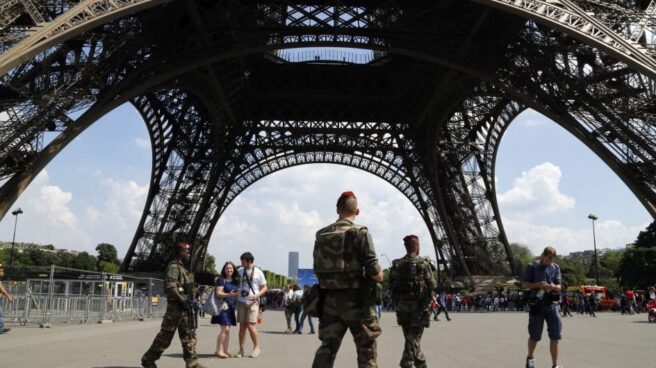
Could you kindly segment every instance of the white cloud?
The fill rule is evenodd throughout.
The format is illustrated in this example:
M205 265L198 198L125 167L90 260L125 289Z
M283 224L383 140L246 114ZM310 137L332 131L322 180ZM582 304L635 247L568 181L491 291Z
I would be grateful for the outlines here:
M342 191L353 190L359 198L361 214L357 221L367 226L372 234L380 262L387 267L387 260L379 255L386 253L390 259L400 257L405 253L401 239L406 235L412 233L419 235L423 242L422 254L435 258L427 228L412 204L396 189L381 179L356 169L334 165L306 165L288 169L265 178L248 189L233 202L223 215L216 227L209 246L209 252L215 255L219 266L227 260L238 260L239 255L246 250L253 252L257 263L263 267L287 274L287 259L289 251L300 251L300 267L311 267L314 236L318 229L336 220L335 201Z
M562 173L559 167L551 163L546 162L522 173L520 177L515 179L513 187L504 193L498 194L498 200L500 207L507 211L506 216L528 216L532 217L550 213L556 213L573 209L575 206L575 199L565 194L560 191L560 182L562 177Z
M533 128L543 126L552 121L548 118L541 114L533 110L528 109L517 117L515 122L521 126Z
M43 170L34 180L15 204L14 207L21 207L24 211L19 220L17 234L17 241L28 241L46 244L55 243L66 244L67 249L88 243L89 238L82 225L72 208L74 201L73 194L52 183L47 171ZM13 234L13 219L10 215L5 217L0 228L4 239L10 239Z
M547 225L541 222L546 220L549 215L564 216L575 208L576 202L574 198L561 192L560 185L562 178L562 173L559 167L551 163L547 162L530 169L514 180L513 187L507 191L498 195L498 200L503 219L504 227L510 241L526 244L537 254L547 245L555 246L561 254L568 254L569 252L592 249L592 231L589 226L581 227L568 226L567 222L563 220L558 220L556 225ZM598 248L614 248L621 247L633 241L640 230L644 229L646 224L638 226L628 226L616 219L608 219L596 222Z
M134 181L128 180L119 180L110 178L102 180L102 183L109 191L108 197L105 203L105 207L101 212L106 221L119 225L121 229L135 228L139 221L143 212L145 202L148 191L148 185L141 186Z
M533 223L529 221L518 219L509 219L504 217L504 226L510 241L527 244L535 254L539 254L545 246L550 245L555 247L561 255L576 251L588 250L593 248L592 228L588 227L582 228L572 228L564 226L550 226ZM648 224L637 226L627 226L616 220L597 221L596 231L597 248L619 248L634 241L638 233L645 228Z
M151 147L151 143L149 138L135 138L134 142L137 147L143 149L150 149Z

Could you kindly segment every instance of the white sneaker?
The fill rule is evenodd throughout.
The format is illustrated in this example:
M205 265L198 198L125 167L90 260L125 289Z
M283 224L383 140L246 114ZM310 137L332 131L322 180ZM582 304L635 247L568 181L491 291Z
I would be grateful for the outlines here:
M535 368L535 359L533 358L527 358L526 363L526 368Z

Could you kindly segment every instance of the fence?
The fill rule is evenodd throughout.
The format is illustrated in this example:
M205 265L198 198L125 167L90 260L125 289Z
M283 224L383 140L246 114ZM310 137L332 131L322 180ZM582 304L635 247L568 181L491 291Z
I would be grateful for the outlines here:
M3 282L14 298L12 304L5 298L0 299L0 306L3 310L5 323L16 323L22 325L37 324L43 327L49 327L53 324L66 323L90 323L108 321L133 320L142 320L146 318L160 318L166 311L166 299L163 295L163 281L155 278L141 278L132 276L93 272L52 266L48 267L7 267L6 278Z

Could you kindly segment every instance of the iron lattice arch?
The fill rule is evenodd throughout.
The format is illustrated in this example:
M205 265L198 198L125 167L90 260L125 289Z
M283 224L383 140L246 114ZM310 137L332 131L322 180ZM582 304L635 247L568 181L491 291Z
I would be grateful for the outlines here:
M202 261L212 230L228 205L248 186L269 174L298 164L333 163L360 168L390 182L412 202L427 224L438 256L459 276L516 272L498 207L494 182L496 154L506 128L525 108L532 108L555 121L598 155L623 180L650 213L656 217L656 155L655 98L656 54L654 50L656 7L655 1L613 0L498 0L314 1L104 0L66 1L0 0L0 218L52 158L101 116L128 101L142 114L152 141L153 167L145 210L121 269L125 271L160 271L170 255L171 243L180 238L192 239L195 265Z

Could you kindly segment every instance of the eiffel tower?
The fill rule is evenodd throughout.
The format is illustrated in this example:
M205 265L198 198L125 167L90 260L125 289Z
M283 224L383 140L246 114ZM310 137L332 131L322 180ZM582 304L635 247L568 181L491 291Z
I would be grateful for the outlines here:
M428 227L437 256L448 263L458 275L517 273L496 200L495 159L505 131L517 115L530 108L553 120L586 145L617 174L656 219L656 48L656 1L620 0L187 0L0 0L0 219L47 163L95 121L127 101L138 109L151 136L153 164L146 206L121 268L125 272L161 272L177 239L193 239L193 264L202 264L213 229L226 208L243 190L265 176L295 165L330 163L360 168L391 183L415 205Z

